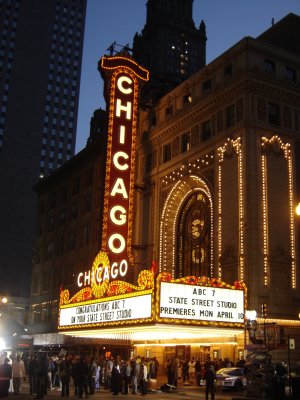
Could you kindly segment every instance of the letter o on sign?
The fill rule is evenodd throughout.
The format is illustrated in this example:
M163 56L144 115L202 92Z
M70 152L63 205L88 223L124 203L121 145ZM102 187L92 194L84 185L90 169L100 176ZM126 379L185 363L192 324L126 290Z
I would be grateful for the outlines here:
M120 234L116 233L111 235L108 241L108 245L112 252L116 254L122 253L124 250L126 246L126 243L124 237ZM115 245L118 243L118 246Z

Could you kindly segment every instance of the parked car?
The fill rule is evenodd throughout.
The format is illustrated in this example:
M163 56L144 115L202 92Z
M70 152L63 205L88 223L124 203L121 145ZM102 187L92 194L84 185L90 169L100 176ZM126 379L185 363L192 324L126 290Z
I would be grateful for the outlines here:
M233 367L231 368L223 368L217 371L216 374L216 386L217 390L228 388L229 389L238 390L242 390L246 388L247 384L247 380L242 368L239 368Z

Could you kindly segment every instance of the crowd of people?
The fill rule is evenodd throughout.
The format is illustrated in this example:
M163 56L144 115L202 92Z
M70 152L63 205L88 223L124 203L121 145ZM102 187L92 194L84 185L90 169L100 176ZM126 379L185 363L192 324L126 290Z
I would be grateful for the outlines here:
M8 396L9 390L19 394L21 389L22 381L27 378L29 383L29 392L36 399L42 399L47 393L47 391L57 388L61 391L61 397L69 398L70 394L70 387L76 397L81 398L88 397L94 394L96 390L101 389L111 391L113 395L124 394L129 394L130 389L132 394L140 393L144 395L147 393L148 381L156 378L159 364L156 358L144 358L138 357L128 360L123 360L119 357L100 358L98 359L91 356L80 356L68 354L61 356L54 356L48 357L46 353L41 352L32 356L28 359L22 360L19 355L10 359L5 355L0 360L0 397Z
M229 358L212 360L208 357L206 360L201 362L199 358L184 359L180 360L175 357L166 361L166 365L168 384L177 387L178 381L179 380L184 384L192 383L200 386L202 381L206 380L206 373L209 366L213 366L214 370L216 371L222 368L235 366L233 362ZM245 364L245 360L243 359L237 362L236 366L243 368Z

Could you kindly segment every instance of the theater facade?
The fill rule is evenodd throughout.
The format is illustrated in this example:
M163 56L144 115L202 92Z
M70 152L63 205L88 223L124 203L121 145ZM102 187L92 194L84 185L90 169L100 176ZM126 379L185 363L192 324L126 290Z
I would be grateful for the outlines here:
M38 220L41 224L54 217L59 221L63 209L71 212L69 224L57 223L52 230L36 236L36 249L56 243L57 238L68 238L67 248L44 259L40 255L33 268L32 315L42 315L43 306L53 318L58 313L58 337L93 340L96 345L116 343L130 350L130 355L155 356L162 362L171 357L229 358L234 361L255 349L269 349L275 359L296 361L300 344L299 239L299 221L295 211L299 198L299 134L300 130L299 53L296 46L287 48L275 38L292 24L299 27L299 17L291 14L256 39L245 38L154 104L138 102L140 86L147 87L148 72L128 56L104 56L98 65L106 82L105 91L108 108L107 125L99 123L86 148L52 176L38 183L35 189L39 197ZM59 196L67 186L69 195L64 200L41 212L42 206ZM56 282L62 283L58 300L52 300ZM245 318L248 310L256 311L256 317ZM291 337L296 344L294 348L289 347ZM75 191L78 178L82 184ZM90 207L85 208L88 195ZM41 331L39 340L46 338ZM101 140L96 134L102 131Z

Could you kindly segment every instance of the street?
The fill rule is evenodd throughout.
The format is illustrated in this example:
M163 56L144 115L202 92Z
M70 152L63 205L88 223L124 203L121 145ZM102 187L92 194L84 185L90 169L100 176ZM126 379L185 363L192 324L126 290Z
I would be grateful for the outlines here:
M205 387L187 386L179 385L178 389L168 392L163 392L159 389L144 396L150 400L159 400L182 399L190 400L195 399L205 399ZM230 391L226 391L221 393L216 393L216 400L241 399L246 398L246 391L238 392ZM29 395L29 388L26 381L22 386L20 395L16 395L13 393L9 393L9 398L23 400L28 400L34 398ZM93 400L115 398L115 396L111 392L101 389L96 391L96 394L88 397ZM48 394L44 396L44 399L57 399L61 398L61 391L56 387L54 390L48 390ZM118 397L125 398L128 400L136 400L137 398L142 397L140 394L136 395L128 394L130 395L125 395L119 394ZM71 385L70 392L70 399L78 399L74 395L74 389Z

